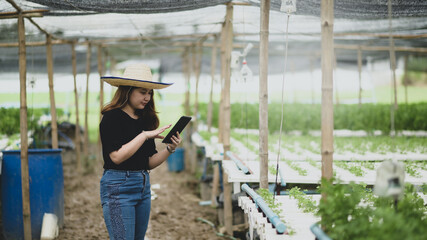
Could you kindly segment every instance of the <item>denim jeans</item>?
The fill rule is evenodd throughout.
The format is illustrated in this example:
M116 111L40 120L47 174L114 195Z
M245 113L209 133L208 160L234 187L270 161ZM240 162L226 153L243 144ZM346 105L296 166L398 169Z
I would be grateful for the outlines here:
M111 240L123 240L144 239L148 224L151 205L151 195L149 174L146 170L134 171L114 170L108 169L105 170L100 182L100 192L104 218L109 235Z

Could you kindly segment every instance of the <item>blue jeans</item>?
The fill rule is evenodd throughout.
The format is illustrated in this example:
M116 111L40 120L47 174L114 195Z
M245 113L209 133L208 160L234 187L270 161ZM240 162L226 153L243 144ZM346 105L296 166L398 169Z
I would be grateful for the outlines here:
M100 192L104 218L109 235L111 240L123 240L144 239L148 224L151 205L151 195L149 174L146 170L134 171L114 170L108 169L105 170L100 182Z

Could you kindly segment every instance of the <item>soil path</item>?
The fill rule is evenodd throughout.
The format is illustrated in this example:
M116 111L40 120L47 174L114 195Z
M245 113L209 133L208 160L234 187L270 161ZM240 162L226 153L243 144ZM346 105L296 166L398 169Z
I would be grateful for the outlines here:
M151 216L147 234L147 238L151 240L212 239L225 239L220 237L216 236L214 229L209 225L196 219L202 218L207 220L216 224L217 215L216 210L208 206L199 206L200 199L197 195L197 190L198 182L193 176L186 172L174 173L168 171L166 162L150 173L151 185L156 197L152 202ZM63 153L64 171L65 201L65 222L64 227L60 232L58 239L70 240L81 239L109 239L103 218L99 194L99 183L102 173L102 167L101 163L97 163L92 173L80 175L74 170L74 153L68 152Z

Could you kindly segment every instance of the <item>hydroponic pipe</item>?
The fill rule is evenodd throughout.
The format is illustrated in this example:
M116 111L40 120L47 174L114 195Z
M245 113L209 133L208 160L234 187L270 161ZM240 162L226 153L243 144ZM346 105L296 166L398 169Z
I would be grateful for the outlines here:
M285 174L284 173L282 169L283 168L279 168L279 173L281 182L281 186L284 187L286 186L286 183L284 179Z
M265 202L261 196L260 196L246 184L243 184L240 188L244 191L252 198L258 208L259 207L263 211L269 220L273 225L276 229L277 233L281 234L285 232L286 228L285 224L280 220L279 216L272 211Z
M310 229L315 236L318 240L333 240L328 236L327 236L319 226L316 223L312 225L311 224Z
M238 168L246 174L250 174L249 169L244 165L243 164L239 159L237 159L231 151L227 151L226 153L228 157L230 157L231 160L235 163Z

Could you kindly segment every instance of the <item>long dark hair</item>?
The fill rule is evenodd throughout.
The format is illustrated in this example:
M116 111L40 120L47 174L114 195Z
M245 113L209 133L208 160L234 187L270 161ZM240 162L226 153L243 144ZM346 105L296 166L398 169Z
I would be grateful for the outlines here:
M136 114L140 117L139 118L148 129L145 130L153 130L159 128L159 120L155 106L154 97L154 92L152 89L150 92L151 97L149 102L147 104L144 109L140 110L136 110ZM103 107L101 111L102 115L106 112L117 108L121 108L128 103L130 94L137 88L129 86L119 86L115 93L113 98L110 103Z

